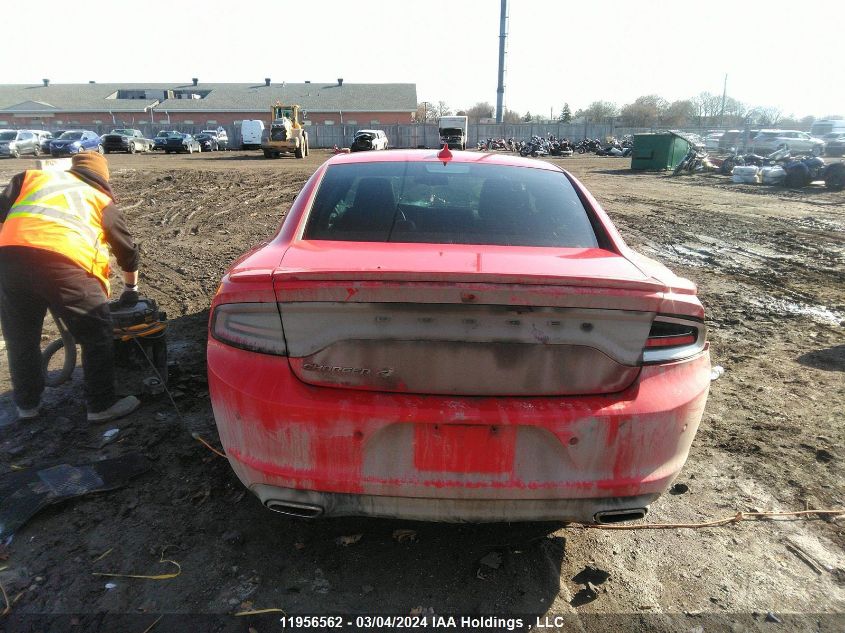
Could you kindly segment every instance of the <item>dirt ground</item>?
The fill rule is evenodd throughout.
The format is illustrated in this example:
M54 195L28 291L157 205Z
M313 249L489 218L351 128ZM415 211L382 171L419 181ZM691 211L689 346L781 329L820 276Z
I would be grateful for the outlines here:
M315 150L307 160L265 160L255 153L231 152L188 156L110 155L114 189L143 251L141 287L167 310L177 412L165 396L145 396L141 410L116 424L90 426L85 421L79 369L70 384L48 391L45 415L31 423L8 422L0 430L0 471L61 463L80 464L137 450L151 459L151 470L121 489L50 506L21 529L2 553L0 582L11 604L7 630L141 632L165 614L152 631L233 630L278 631L277 613L262 618L214 619L243 610L282 609L287 613L522 614L524 630L538 617L562 615L559 630L730 631L844 631L845 623L845 528L841 522L783 519L696 530L605 531L544 524L476 526L351 519L303 522L266 511L239 483L227 464L192 437L192 432L219 447L207 391L203 350L209 301L226 266L244 250L271 237L300 187L329 153ZM556 161L582 180L608 211L629 244L697 282L706 309L713 362L725 371L713 384L703 422L679 481L689 488L681 494L667 494L651 507L650 522L693 522L732 515L738 511L845 508L845 194L732 184L720 176L631 173L626 159L578 156ZM101 576L97 573L168 574L177 568L160 557L179 563L181 575L161 580ZM0 362L0 405L7 413L11 406L5 354ZM0 162L0 185L33 162L22 159ZM106 615L130 617L129 624L105 626ZM119 428L115 441L102 446L104 430ZM414 529L416 538L397 540L394 530ZM588 594L587 581L598 587L597 598ZM344 546L342 537L359 536L359 541ZM190 614L192 626L175 623Z

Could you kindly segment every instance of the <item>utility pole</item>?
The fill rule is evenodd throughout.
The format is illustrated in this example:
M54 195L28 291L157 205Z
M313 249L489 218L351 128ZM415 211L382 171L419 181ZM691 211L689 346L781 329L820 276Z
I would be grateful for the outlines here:
M723 87L723 92L721 105L720 118L720 127L724 127L724 115L726 104L726 93L727 79L728 75L726 73L725 75Z
M496 109L496 122L500 125L503 121L503 110L505 83L504 84L505 70L505 63L508 13L507 12L507 0L501 0L500 21L500 32L498 72L497 102Z

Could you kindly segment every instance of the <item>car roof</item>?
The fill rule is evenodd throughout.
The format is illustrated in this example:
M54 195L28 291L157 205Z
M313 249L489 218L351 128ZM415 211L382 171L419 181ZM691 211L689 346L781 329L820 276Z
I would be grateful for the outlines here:
M375 152L340 154L334 156L327 161L326 165L334 165L356 163L381 162L443 162L438 156L441 149L429 149L425 150L392 150L388 152ZM563 172L557 165L544 161L512 155L494 153L454 151L450 162L473 164L489 164L531 168Z

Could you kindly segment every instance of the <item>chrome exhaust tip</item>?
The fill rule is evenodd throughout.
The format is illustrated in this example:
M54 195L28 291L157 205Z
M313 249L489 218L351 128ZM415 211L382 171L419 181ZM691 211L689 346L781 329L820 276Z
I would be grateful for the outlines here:
M597 512L594 516L594 521L599 524L611 524L642 519L647 515L647 508L631 508L629 509L623 509Z
M319 517L324 513L324 509L320 506L289 501L269 499L265 504L268 509L285 515L306 519Z

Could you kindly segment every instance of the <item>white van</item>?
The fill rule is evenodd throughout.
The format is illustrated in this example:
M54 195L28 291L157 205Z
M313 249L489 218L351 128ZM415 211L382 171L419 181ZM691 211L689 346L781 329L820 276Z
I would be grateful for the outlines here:
M814 137L821 138L829 134L836 133L845 133L845 119L823 119L814 122L811 128L810 135Z
M262 137L265 126L263 120L243 120L241 123L241 149L260 149L262 142Z

